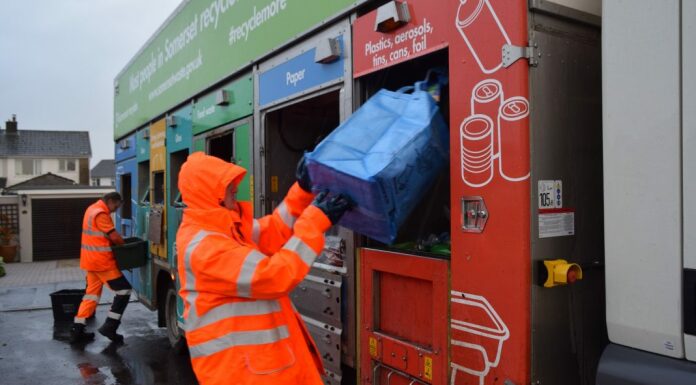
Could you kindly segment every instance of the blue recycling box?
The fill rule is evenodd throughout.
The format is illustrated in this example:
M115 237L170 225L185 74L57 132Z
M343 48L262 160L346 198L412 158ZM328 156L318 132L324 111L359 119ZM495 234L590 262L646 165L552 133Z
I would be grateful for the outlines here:
M398 91L381 90L371 98L347 120L322 141L314 151L306 154L307 165L315 191L328 189L333 194L343 193L349 195L357 205L340 220L340 225L384 243L391 244L396 238L399 227L415 207L448 160L449 149L448 128L440 113L437 104L424 88L424 83L419 82L413 87L407 87Z

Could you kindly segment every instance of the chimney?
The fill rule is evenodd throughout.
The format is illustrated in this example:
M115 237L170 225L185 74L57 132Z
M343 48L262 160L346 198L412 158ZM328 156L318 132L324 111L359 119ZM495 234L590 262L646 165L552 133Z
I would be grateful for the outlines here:
M16 135L18 130L18 123L16 119L16 115L14 114L13 113L12 120L10 120L6 121L6 134L12 134Z

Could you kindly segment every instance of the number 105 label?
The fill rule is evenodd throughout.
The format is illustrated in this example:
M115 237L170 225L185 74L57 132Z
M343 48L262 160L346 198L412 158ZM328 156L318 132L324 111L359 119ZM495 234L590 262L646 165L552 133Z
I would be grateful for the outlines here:
M561 208L563 207L562 196L562 180L538 180L538 209L548 209Z

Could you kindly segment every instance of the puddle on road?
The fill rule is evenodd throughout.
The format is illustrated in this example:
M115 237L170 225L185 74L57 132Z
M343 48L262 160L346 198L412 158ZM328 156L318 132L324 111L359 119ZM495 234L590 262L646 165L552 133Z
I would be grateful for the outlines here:
M165 329L157 327L156 315L139 304L134 304L127 309L127 317L119 331L126 337L123 345L115 345L97 333L94 341L85 344L69 345L70 322L54 324L51 310L43 310L2 313L0 317L0 370L2 383L23 384L49 383L53 385L72 385L76 384L97 385L197 385L188 356L177 354L170 348ZM100 306L95 320L88 323L87 329L94 332L101 324L109 307Z

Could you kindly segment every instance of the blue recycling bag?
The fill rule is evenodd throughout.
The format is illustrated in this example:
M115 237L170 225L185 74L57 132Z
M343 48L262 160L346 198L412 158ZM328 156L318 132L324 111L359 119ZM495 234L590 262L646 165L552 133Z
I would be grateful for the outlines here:
M412 87L406 87L396 92L380 90L318 145L314 151L306 154L307 165L315 191L327 189L333 194L345 193L355 202L355 207L340 219L340 225L384 243L391 244L396 239L398 228L417 205L438 174L448 161L449 147L449 131L436 102L425 89L426 82L418 82Z

